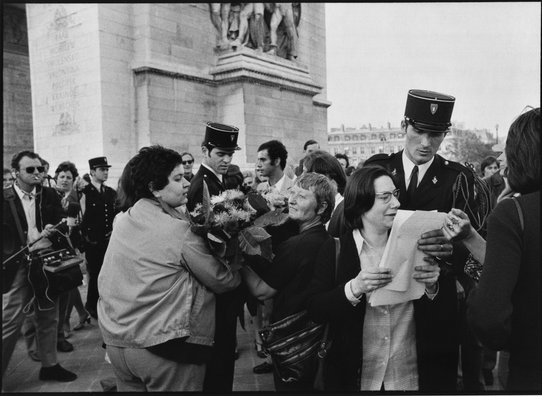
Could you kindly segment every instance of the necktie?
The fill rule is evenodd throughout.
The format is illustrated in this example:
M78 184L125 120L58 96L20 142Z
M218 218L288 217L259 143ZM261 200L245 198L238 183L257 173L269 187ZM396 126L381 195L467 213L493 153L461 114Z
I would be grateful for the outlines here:
M407 192L408 200L409 203L413 202L413 197L415 193L417 187L418 181L418 166L415 166L412 171L410 179L410 181Z

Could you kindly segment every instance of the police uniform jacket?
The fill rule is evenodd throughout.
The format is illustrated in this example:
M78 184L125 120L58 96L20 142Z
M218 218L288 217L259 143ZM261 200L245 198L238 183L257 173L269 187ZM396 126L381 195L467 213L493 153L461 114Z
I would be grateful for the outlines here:
M104 192L101 194L91 182L82 191L85 196L85 212L83 216L82 224L81 228L84 235L88 242L92 244L103 243L107 242L112 231L113 220L116 214L115 203L117 193L113 188L103 185Z
M188 195L187 210L192 211L197 203L201 203L203 195L203 181L206 182L208 187L210 196L216 196L226 190L223 184L211 170L202 165L191 181L191 184L189 188Z

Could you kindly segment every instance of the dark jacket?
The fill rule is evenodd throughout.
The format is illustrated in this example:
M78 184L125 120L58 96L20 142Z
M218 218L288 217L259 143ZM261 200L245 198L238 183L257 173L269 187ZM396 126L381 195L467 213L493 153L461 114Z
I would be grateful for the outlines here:
M333 239L328 240L319 251L309 291L308 308L313 319L318 322L329 322L332 345L326 360L324 376L327 391L359 391L360 387L362 356L363 323L366 303L365 295L361 302L354 307L347 299L344 292L344 285L359 273L361 267L354 239L350 231L341 237L341 248L335 282L335 243ZM455 284L439 280L439 292L432 302L425 295L414 301L414 317L416 328L419 386L420 391L443 392L456 390L457 359L453 357L457 353L458 332L449 331L453 326L454 318L447 315L455 309Z
M540 335L542 331L541 323L542 319L540 231L540 191L517 197L523 213L524 226L522 230L518 211L512 199L504 199L497 206L488 221L487 246L483 272L477 289L473 290L468 300L467 318L476 335L485 346L495 350L507 349L510 353L508 382L506 386L507 391L522 392L528 391L533 392L542 390L542 344Z
M113 221L116 214L115 202L117 194L113 188L103 185L104 191L102 195L92 183L88 183L82 191L85 196L85 211L82 222L81 227L82 232L89 244L102 244L107 243L112 231Z
M2 231L3 245L3 261L17 252L26 244L28 230L28 226L22 203L13 186L3 190L3 227ZM47 224L57 225L64 216L59 196L53 188L38 186L36 188L36 223L37 229L41 232ZM23 256L17 256L17 258L6 263L5 272L3 267L3 285L8 291L14 276L20 265L24 264ZM63 247L63 239L60 235L55 233L49 238L53 244L54 249ZM13 202L17 215L19 219L23 234L21 239L12 211L10 202ZM68 230L66 225L61 225L58 229L64 233Z
M209 190L210 196L218 195L225 190L223 183L218 179L214 173L204 166L201 165L191 182L188 193L188 201L186 206L189 211L193 211L193 210L197 203L201 203L203 195L203 181L206 182Z

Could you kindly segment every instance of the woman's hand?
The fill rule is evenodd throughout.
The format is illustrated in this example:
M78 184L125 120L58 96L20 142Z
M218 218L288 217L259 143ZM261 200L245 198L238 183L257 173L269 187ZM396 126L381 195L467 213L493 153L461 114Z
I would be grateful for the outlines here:
M392 278L391 270L387 268L368 268L360 271L358 275L354 278L352 280L350 284L351 286L351 290L355 297L358 298L364 293L371 292L386 285L391 282Z
M461 240L470 238L473 234L473 229L469 219L466 213L459 209L453 208L448 214L442 229L444 235L449 241L454 240Z
M414 270L413 278L419 282L424 283L427 291L433 295L436 291L436 287L440 272L440 268L438 264L434 258L430 256L424 257L425 264L415 266Z
M437 229L424 233L418 241L418 249L422 251L427 254L437 258L445 258L451 256L453 252L453 246L451 242L445 237L442 229Z

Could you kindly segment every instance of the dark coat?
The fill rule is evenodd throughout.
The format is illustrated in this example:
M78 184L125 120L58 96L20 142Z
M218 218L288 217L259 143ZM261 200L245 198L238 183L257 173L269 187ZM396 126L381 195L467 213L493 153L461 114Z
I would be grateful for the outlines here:
M217 195L226 190L223 184L214 173L204 166L202 164L191 181L188 193L188 201L186 206L189 211L193 211L197 203L201 203L203 198L203 181L206 182L209 190L210 196Z
M216 310L215 341L210 362L207 367L203 391L208 392L232 392L235 357L237 317L242 315L246 294L246 289L242 283L241 286L231 291L216 295ZM202 203L203 193L203 180L207 183L210 196L218 195L226 189L216 175L204 166L200 166L191 183L188 193L187 210L192 211L197 203Z
M365 297L354 307L347 299L344 292L344 285L360 272L360 263L352 233L348 232L341 237L341 249L337 269L337 275L335 280L335 243L333 239L328 240L319 251L309 291L308 308L313 319L318 322L329 322L332 345L326 360L324 375L326 390L341 391L358 391L360 386L362 355L363 322L365 313L366 301ZM414 316L416 331L419 383L420 391L455 391L456 383L457 359L450 359L456 352L458 340L458 332L449 332L449 327L454 325L454 318L447 314L455 309L455 299L449 300L449 288L452 286L455 298L455 284L443 283L439 279L439 292L432 302L425 295L414 302Z
M111 234L113 225L113 221L116 214L116 208L115 203L117 195L116 191L111 187L103 185L104 191L102 195L92 183L88 183L82 191L85 196L85 212L82 219L81 228L83 234L90 245L97 244L103 244L107 243Z
M17 252L26 244L28 230L28 226L22 203L13 186L3 190L3 227L2 232L3 244L3 261ZM59 196L53 188L38 186L36 188L36 223L37 229L41 232L47 224L57 225L64 216ZM9 289L14 276L20 265L24 264L23 256L19 256L14 260L10 260L2 274L3 278L3 284ZM55 233L49 238L53 244L53 248L60 248L65 247L64 239ZM23 234L22 241L17 227L15 219L12 212L10 201L14 203L16 212L19 219ZM63 224L58 229L65 234L68 230L67 225Z
M539 393L542 389L542 343L540 335L542 331L541 264L540 239L540 191L517 197L523 213L524 226L522 230L518 211L512 199L504 199L497 206L488 221L487 250L483 269L478 287L469 295L467 317L470 325L481 342L486 346L495 350L507 349L510 353L508 382L506 386L506 391Z

